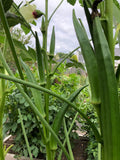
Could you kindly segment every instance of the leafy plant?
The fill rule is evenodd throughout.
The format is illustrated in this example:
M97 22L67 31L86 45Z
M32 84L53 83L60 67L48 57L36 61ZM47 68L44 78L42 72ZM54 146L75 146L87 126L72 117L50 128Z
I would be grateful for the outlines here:
M20 108L23 119L24 125L26 129L26 132L30 146L33 157L38 157L40 153L46 154L45 153L45 146L42 140L41 134L38 131L42 129L41 124L39 127L39 122L36 120L35 115L32 111L29 105L25 100L25 99L20 92L16 89L12 91L12 93L7 96L6 107L6 112L4 113L8 114L7 121L4 122L5 133L8 133L14 136L15 136L14 144L15 142L15 144L12 150L20 155L28 156L28 153L23 134L21 129L20 118L18 112L18 108ZM64 96L64 98L66 98L74 92L78 86L79 82L79 78L80 77L75 74L74 74L67 76L62 76L64 72L62 72L59 79L61 83L61 84L54 83L54 85L52 85L51 90L60 95ZM53 118L54 120L56 114L59 113L62 103L55 98L51 96L50 95L49 114L50 114L49 119L51 125L53 121ZM69 128L71 124L76 112L73 110L69 109L65 116L66 118L66 123L68 128ZM62 142L63 141L65 137L64 136L63 126L61 126L61 128L59 132ZM76 132L71 132L70 137L70 139L74 139L78 138L78 136ZM77 128L76 122L73 127L73 130L77 130L78 126ZM31 94L30 93L32 101L34 99L33 98ZM76 81L73 80L76 79Z
M119 125L120 117L119 110L118 91L115 73L114 72L114 48L115 44L113 38L113 13L112 0L98 1L88 1L89 5L85 0L83 0L83 4L86 16L88 23L93 45L92 46L88 38L83 25L81 21L79 23L73 10L73 22L77 38L79 42L86 66L88 75L91 93L91 102L96 110L99 120L99 124L97 127L81 109L74 103L72 103L78 95L86 86L78 89L69 96L70 97L65 98L56 93L51 91L51 82L52 78L61 64L79 48L79 47L74 50L64 57L62 61L53 68L52 67L53 60L55 48L55 31L53 26L50 45L50 49L51 50L47 51L47 34L49 24L51 19L61 4L62 4L63 0L59 3L57 7L53 12L49 18L48 15L48 0L45 0L45 13L41 13L41 11L33 10L31 15L35 18L42 16L41 29L41 33L43 37L42 46L38 37L38 33L33 31L27 19L23 18L26 17L20 13L19 8L12 2L10 3L8 8L6 10L7 4L0 1L0 16L5 32L8 41L15 61L16 66L18 70L19 78L16 78L14 74L11 71L2 53L3 51L0 50L0 56L1 62L3 66L8 72L9 76L8 76L0 72L0 77L14 82L16 86L31 108L35 114L37 120L42 128L42 132L40 132L42 139L46 148L46 160L54 160L56 153L58 145L60 146L66 156L68 160L73 160L74 159L70 145L69 134L67 134L66 121L64 118L67 112L70 107L79 113L87 122L92 129L97 142L101 144L101 150L97 151L101 154L101 160L116 160L120 159L120 153L119 155L120 145L120 139L119 135L120 129ZM22 23L32 34L35 38L36 46L37 74L40 79L35 79L34 75L27 64L17 56L14 42L11 36L8 24L8 21L5 12L9 9L12 4L17 12L19 16L19 23L23 22ZM52 125L49 119L50 117L49 107L50 103L50 95L58 98L63 103L60 109L52 123ZM58 137L59 130L61 126L63 119L64 121L64 127L66 142L67 140L68 152ZM4 160L2 138L2 129L0 131L0 156ZM5 102L5 98L3 96L2 98L0 109L2 109L0 123L0 128L2 128L3 114L4 112L2 107ZM70 4L74 5L76 1L68 0ZM26 81L23 72L24 69L26 76ZM31 95L29 95L29 90L32 95L33 99L31 99ZM92 13L90 13L89 6L92 10ZM98 6L100 9L100 13L99 15ZM30 5L28 3L26 10ZM3 95L5 90L2 90ZM102 18L102 24L100 23ZM3 80L3 84L6 82ZM97 157L100 159L100 156Z

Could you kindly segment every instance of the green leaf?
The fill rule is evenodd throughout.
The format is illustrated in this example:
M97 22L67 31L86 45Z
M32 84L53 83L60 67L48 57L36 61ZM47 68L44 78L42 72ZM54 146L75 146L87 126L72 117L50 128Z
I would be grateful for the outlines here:
M12 130L14 133L17 128L17 123L13 123L15 124L12 126Z
M119 84L120 72L120 64L119 64L116 71L116 79L118 84Z
M6 36L0 35L0 43L4 43L5 37Z
M32 24L36 26L37 25L35 21L33 21Z
M77 0L68 0L66 1L72 5L75 5L76 1Z
M7 11L6 16L9 26L10 27L14 26L22 22L21 18L18 16L12 13L8 12Z
M80 68L84 70L85 70L84 65L81 63L74 60L70 59L71 62L66 64L67 67L71 67Z
M27 27L24 27L26 26L21 24L21 27L26 35L27 34L30 32L30 28L29 30Z
M113 5L113 16L117 23L120 23L120 10L115 4L114 2Z
M42 53L42 49L41 48L40 43L37 32L35 33L36 37L35 35L36 45L36 53L37 57L36 55L37 59L37 62L39 75L40 81L41 83L45 83L45 67L43 58L44 58Z
M120 56L115 56L115 60L120 60Z
M34 100L36 106L38 110L41 114L44 118L45 117L44 106L42 100L41 92L35 89L31 88L32 93ZM29 82L34 82L32 83L37 84L36 80L34 76L28 66L28 65L25 64L22 60L21 58L21 63L23 68L24 68L25 71Z
M39 152L38 148L36 147L35 146L33 151L34 152L32 152L35 157L37 157Z
M35 50L28 46L28 51L24 45L23 43L22 45L22 42L15 39L14 38L14 43L16 47L20 50L20 55L24 61L29 61L34 60L35 62L36 58L36 55Z
M58 134L60 128L62 124L63 118L69 107L69 105L65 103L62 105L62 107L57 114L53 122L52 127L56 134ZM75 99L79 94L86 86L82 86L84 87L78 89L78 90L71 94L71 96L67 99L71 102L73 102ZM57 148L57 143L53 136L51 136L50 142L51 148L52 150L56 150Z
M13 0L2 0L3 5L5 13L6 12L10 9L10 8L13 2Z

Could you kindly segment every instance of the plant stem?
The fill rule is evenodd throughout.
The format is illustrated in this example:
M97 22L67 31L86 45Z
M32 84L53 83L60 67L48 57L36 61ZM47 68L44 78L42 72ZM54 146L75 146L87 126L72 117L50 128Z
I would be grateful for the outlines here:
M12 38L10 33L7 21L5 15L4 10L2 5L2 1L0 1L0 17L4 27L6 35L8 39L8 41L12 51L14 59L15 59L15 62L21 77L22 80L23 78L23 76L21 72L22 72L20 67L18 59L16 53Z
M61 0L61 1L53 12L49 18L48 23L49 23L51 19L59 7L60 7L64 0Z
M74 158L71 146L69 138L67 129L65 119L64 117L63 121L64 131L66 139L69 152L70 156L70 159L73 160L74 160Z
M43 45L44 55L43 53L44 57L45 67L47 75L48 75L48 62L47 49L47 34L48 30L47 32L48 28L48 0L45 0L45 32L43 34Z
M18 109L18 111L20 118L21 125L23 133L27 147L28 152L30 157L30 160L33 160L32 156L31 151L28 140L25 129L23 122L23 121L20 109Z
M72 122L68 131L68 137L72 129L77 117L79 114L78 112L77 112ZM58 157L58 160L61 160L62 152L62 150L61 150ZM65 146L66 142L66 138L63 143L63 146ZM80 103L82 104L84 102ZM80 105L80 106L81 106L81 105Z
M67 103L78 112L79 112L80 115L86 120L93 130L94 133L97 141L101 143L102 143L101 137L97 129L94 124L95 123L92 123L88 117L81 111L72 103L66 99L61 96L58 95L50 90L47 89L38 85L32 84L34 83L23 81L25 80L18 79L14 77L5 75L0 73L0 78L6 79L14 82L17 83L23 84L30 87L40 90L54 96L63 101ZM84 85L83 89L85 87Z
M4 156L3 143L3 118L4 112L5 98L5 94L3 94L1 99L0 106L0 160L4 160Z
M70 160L70 158L66 150L63 146L57 135L55 133L51 127L43 117L38 110L31 100L28 96L24 91L21 86L17 83L15 84L18 89L22 94L28 103L31 107L31 108L39 118L41 122L46 128L50 133L51 131L51 133L54 137L58 143L59 145L62 149L66 156L68 160ZM3 64L10 76L11 77L14 79L14 78L16 79L14 76L14 75L7 64L2 54L1 49L0 52L0 58ZM24 81L25 82L24 80L19 79L20 81ZM42 88L46 90L48 90L43 87ZM2 74L2 75L7 76L3 74ZM35 85L32 83L31 83L31 84ZM38 86L40 87L39 84ZM46 93L48 93L47 91ZM49 138L48 136L47 138ZM1 72L0 74L1 75Z
M0 93L1 91L0 96L1 94L0 101L0 160L4 160L4 156L3 143L3 120L4 114L5 100L6 93L5 90L5 81L6 80L2 79L0 81ZM4 46L3 53L4 54L5 54L7 47L7 40L5 36ZM5 70L4 67L1 67L1 72L5 74Z
M19 74L22 80L23 78L24 80L24 78L21 67L20 66L19 61L17 57L16 51L14 45L10 32L8 24L6 19L5 14L2 3L2 1L0 0L0 17L5 31L6 35L7 38L12 52L13 58L14 56L15 63L17 67ZM27 93L27 90L25 86L24 85L24 89Z
M1 79L0 81L0 85L1 89L0 87L1 91L0 104L0 160L4 160L4 156L3 143L3 119L4 113L5 99L5 80ZM1 69L4 74L4 68Z
M81 47L78 47L72 51L62 59L60 63L56 65L52 73L50 74L53 75L54 75L59 66L70 56L77 50Z
M106 25L107 29L107 38L109 46L111 53L111 55L113 63L114 65L114 47L113 43L114 45L113 36L113 0L105 0L105 14L107 18L107 27Z

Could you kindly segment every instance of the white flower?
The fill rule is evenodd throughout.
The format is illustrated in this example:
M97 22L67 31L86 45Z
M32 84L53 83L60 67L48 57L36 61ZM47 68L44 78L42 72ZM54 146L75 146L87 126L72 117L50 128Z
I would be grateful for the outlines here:
M27 6L23 6L20 8L20 12L23 16L27 22L32 22L35 18L39 18L37 17L36 16L37 12L36 14L36 5L30 5L28 2Z

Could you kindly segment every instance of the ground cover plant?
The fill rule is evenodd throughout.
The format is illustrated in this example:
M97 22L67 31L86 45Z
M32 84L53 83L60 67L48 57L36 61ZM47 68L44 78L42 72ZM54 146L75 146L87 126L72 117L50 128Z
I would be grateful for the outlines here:
M13 74L5 60L4 55L7 47L7 43L4 43L4 48L0 49L1 71L0 75L1 79L1 88L0 121L0 156L1 160L4 160L4 153L2 137L2 124L4 112L5 99L6 95L11 89L4 83L6 83L5 79L14 82L16 86L32 109L38 122L38 127L42 126L41 137L46 149L46 160L54 160L55 158L58 144L63 151L68 160L73 160L74 158L70 143L69 134L72 126L67 130L65 115L69 107L77 112L86 120L92 130L98 144L99 144L98 155L98 159L105 160L120 160L120 138L119 134L120 130L119 123L120 119L118 89L117 83L119 80L119 67L115 75L114 66L114 49L118 34L118 28L113 40L113 5L116 12L119 12L119 5L117 1L107 0L86 0L80 1L84 8L90 31L93 46L91 44L81 20L79 22L73 9L73 22L76 34L86 65L88 75L91 94L91 103L96 110L99 121L99 126L96 126L89 118L79 107L72 103L79 94L87 85L84 86L74 92L67 99L51 90L51 79L64 60L73 54L79 47L65 56L63 60L53 68L52 68L55 46L55 29L53 25L50 47L49 51L47 51L47 30L51 19L58 7L62 4L63 0L58 5L50 17L48 17L48 0L45 0L45 13L38 11L33 5L32 17L22 17L22 6L19 11L20 6L15 5L12 0L8 2L0 0L0 17L6 36L5 41L7 40L10 46L15 62L18 72L18 78ZM16 54L15 44L17 46L18 42L14 41L11 36L9 27L14 25L8 19L8 11L12 5L16 12L16 16L9 14L13 19L14 23L20 23L32 33L35 39L36 45L36 49L35 51L30 48L27 50L21 45L23 50L27 52L32 60L37 61L37 68L39 80L35 78L29 67L23 59ZM50 95L55 97L64 102L61 107L51 125L49 119L49 104ZM43 44L40 43L37 32L33 32L29 23L34 18L38 18L42 17L41 32L43 36ZM21 114L20 109L18 109L22 128L30 158L33 160L27 136ZM68 152L58 137L59 130L63 121L63 124L68 150ZM67 0L70 4L74 5L77 0ZM29 3L27 6L30 11L31 7ZM33 101L31 100L30 93L32 93ZM23 71L26 75L25 77Z

